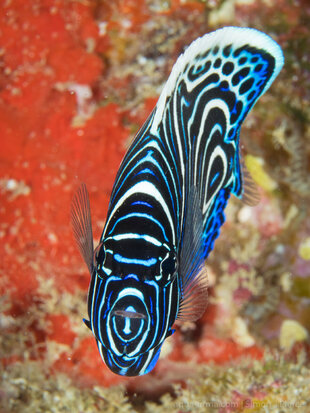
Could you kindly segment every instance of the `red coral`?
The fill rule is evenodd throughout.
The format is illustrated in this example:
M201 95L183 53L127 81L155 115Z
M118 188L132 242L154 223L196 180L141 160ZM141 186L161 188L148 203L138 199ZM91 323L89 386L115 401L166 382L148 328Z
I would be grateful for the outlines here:
M48 314L46 318L47 328L47 338L54 341L71 346L76 338L76 334L71 330L70 323L70 319L66 315L60 314Z
M53 369L55 371L62 371L72 377L77 382L83 385L92 386L98 383L103 386L108 387L124 382L126 378L113 374L105 365L102 361L99 354L95 341L92 336L81 341L76 349L69 353L62 353L59 358L54 364Z
M53 70L55 81L64 82L74 82L84 84L93 83L99 76L103 69L103 62L95 55L88 53L83 48L67 46L68 47L59 47L51 51L48 56L47 61Z
M86 269L81 268L81 259L75 247L71 231L69 211L74 179L83 180L93 188L101 190L94 208L94 221L105 218L111 184L125 150L123 144L129 133L122 125L122 114L117 105L108 105L97 110L92 117L79 128L74 127L73 120L78 117L77 96L67 88L67 82L91 85L98 80L104 67L103 62L96 49L99 41L101 53L106 46L101 42L97 23L93 16L93 5L73 1L65 2L58 0L35 0L29 4L23 1L13 0L3 5L0 11L0 41L3 48L0 99L0 126L2 135L0 160L1 226L2 243L0 247L2 274L0 289L1 295L9 295L11 306L8 312L17 317L24 317L28 308L35 306L49 299L49 292L43 280L51 278L57 291L75 293L77 289L83 289L86 295L89 279ZM39 330L35 325L28 327L41 344L49 340L72 345L76 337L70 326L70 318L61 314L48 314L46 318L46 331ZM95 372L102 363L96 350L96 367L90 372ZM97 237L101 228L95 226L94 232ZM41 291L46 290L43 295L37 291L40 284Z
M244 348L235 343L233 340L226 339L222 339L215 337L207 336L202 338L199 344L199 353L201 362L206 362L213 361L219 364L221 364L229 361L243 356L247 356L256 359L261 359L263 355L263 350L255 345L248 348Z

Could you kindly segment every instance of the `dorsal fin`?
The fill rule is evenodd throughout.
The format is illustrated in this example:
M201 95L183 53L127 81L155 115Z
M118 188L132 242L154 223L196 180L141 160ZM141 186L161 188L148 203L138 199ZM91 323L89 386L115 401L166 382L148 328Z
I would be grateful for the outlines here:
M192 186L189 192L184 227L184 236L181 249L179 272L181 280L182 294L179 311L177 319L181 321L194 321L200 318L206 309L207 303L207 289L208 287L207 274L204 262L203 222L203 215L201 210L197 188Z
M78 188L73 197L71 205L71 220L74 236L81 254L89 270L90 274L92 274L93 268L93 254L94 250L93 245L93 240L91 218L90 206L88 194L86 186L83 182Z

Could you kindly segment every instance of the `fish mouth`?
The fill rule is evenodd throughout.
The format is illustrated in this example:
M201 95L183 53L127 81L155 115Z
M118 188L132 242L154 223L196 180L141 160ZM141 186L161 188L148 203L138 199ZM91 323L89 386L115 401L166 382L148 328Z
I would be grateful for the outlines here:
M121 310L115 310L112 315L115 315L132 319L146 319L146 315L145 315L141 313L131 311Z

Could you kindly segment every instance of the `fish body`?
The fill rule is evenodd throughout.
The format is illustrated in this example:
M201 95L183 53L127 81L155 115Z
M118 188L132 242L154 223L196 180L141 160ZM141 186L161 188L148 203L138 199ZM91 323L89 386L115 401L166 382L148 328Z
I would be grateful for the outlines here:
M120 166L111 195L106 222L99 245L93 251L90 211L86 188L83 184L74 196L72 208L72 219L75 236L82 254L91 274L88 302L89 320L84 320L95 336L102 359L114 373L127 376L141 375L150 372L156 364L164 340L173 333L175 319L195 321L204 313L207 302L207 277L204 262L212 249L224 220L224 210L231 193L252 203L256 193L247 174L242 172L239 147L239 133L242 122L259 97L268 89L283 65L283 57L280 47L268 36L254 29L228 27L212 32L194 41L178 59L153 111L137 135Z

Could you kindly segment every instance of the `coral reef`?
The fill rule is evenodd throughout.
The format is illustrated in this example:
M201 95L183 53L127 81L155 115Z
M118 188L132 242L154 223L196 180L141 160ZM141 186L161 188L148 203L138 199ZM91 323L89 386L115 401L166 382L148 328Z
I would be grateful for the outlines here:
M310 9L307 0L258 0L254 1L234 0L114 0L34 0L29 3L21 0L5 0L0 10L0 127L1 131L0 182L1 205L0 212L1 261L0 266L0 412L119 412L145 411L200 412L310 411L310 354L309 336L310 326L309 204L310 114ZM193 39L223 25L251 26L264 31L276 39L285 53L285 66L275 83L249 115L241 131L242 153L260 192L261 202L253 208L232 197L227 210L227 218L215 247L207 262L210 289L208 310L199 322L179 325L175 334L165 343L160 361L153 372L142 378L124 378L113 374L102 363L93 338L81 320L86 314L86 300L89 276L75 247L69 222L70 201L77 182L84 181L89 188L93 218L95 243L99 238L106 214L112 184L120 162L131 140L152 109L176 58Z

